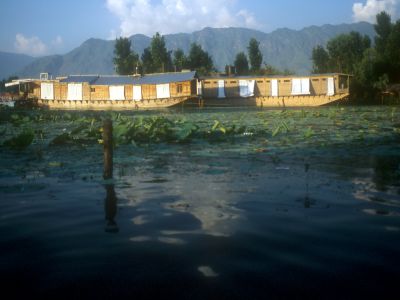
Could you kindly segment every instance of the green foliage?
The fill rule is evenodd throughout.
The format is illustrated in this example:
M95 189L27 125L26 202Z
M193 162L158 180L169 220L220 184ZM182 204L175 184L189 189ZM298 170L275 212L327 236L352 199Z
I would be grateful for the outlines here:
M263 58L263 56L259 48L260 42L253 38L249 41L248 49L248 53L250 64L250 68L252 72L256 73L260 70Z
M391 34L392 29L391 16L385 12L383 11L376 16L376 23L374 27L376 33L375 42L375 47L377 51L383 55L385 55L389 37Z
M150 48L148 47L146 48L145 48L141 57L143 69L144 73L153 73L155 69L154 67L153 60Z
M3 145L14 150L22 150L26 148L33 142L34 138L34 134L33 130L32 130L27 129L22 132L14 137L11 138L7 140L3 143Z
M237 54L234 62L234 65L236 69L236 73L239 75L247 75L249 71L249 66L247 58L245 53L243 52L241 52Z
M213 61L211 57L207 52L203 50L201 46L195 43L192 43L190 49L188 57L188 65L190 69L195 70L200 74L202 75L206 75L210 73L214 68L213 63Z
M312 52L313 68L313 72L317 73L332 72L346 73L354 75L351 85L352 95L354 99L366 99L377 98L380 100L379 93L383 92L392 84L399 82L400 78L400 53L399 49L400 41L400 20L395 24L391 24L391 17L385 11L376 16L376 23L374 27L376 32L375 44L372 49L370 39L356 32L351 32L348 34L342 34L328 41L327 46L327 50L320 46L315 47Z
M176 69L176 71L180 71L183 69L187 68L188 63L188 59L185 55L182 49L178 48L175 52L174 50L174 56L173 63Z
M113 62L114 62L116 73L120 75L126 75L133 74L137 65L139 61L138 55L134 53L131 49L131 41L127 38L120 37L116 39L115 43L114 56Z
M340 35L333 39L328 42L327 47L329 55L329 64L333 72L345 73L350 74L354 74L355 69L356 65L360 62L363 56L364 51L370 48L371 42L368 36L363 37L357 32L351 32L348 34L344 34Z
M313 48L312 53L313 68L312 72L316 74L327 73L329 70L329 55L327 51L322 46L318 45L317 47Z
M117 113L101 112L91 113L82 113L42 111L10 113L6 111L0 111L0 151L17 150L25 149L34 142L31 147L33 151L38 148L45 152L47 147L68 150L72 147L90 147L102 142L102 118L111 118L113 123L114 146L119 147L147 147L159 144L173 144L192 143L198 145L204 143L238 143L245 145L250 142L258 144L257 150L276 147L297 147L303 145L326 145L347 144L355 141L365 143L373 142L377 137L391 139L397 143L400 131L400 110L390 107L373 108L369 107L353 107L345 108L327 107L318 109L268 110L229 111L229 114L205 111L195 113L183 114L153 112ZM101 154L101 145L98 150Z
M151 55L152 59L153 67L154 72L165 72L171 69L172 64L171 60L171 56L169 52L167 50L165 45L165 41L164 37L157 32L153 37L151 41L150 48Z

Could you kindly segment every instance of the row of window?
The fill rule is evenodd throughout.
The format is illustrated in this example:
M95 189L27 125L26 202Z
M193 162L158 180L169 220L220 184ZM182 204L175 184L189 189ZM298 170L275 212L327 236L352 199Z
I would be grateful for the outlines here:
M182 84L177 84L176 87L176 93L181 94L179 93L183 93L183 89ZM94 87L90 87L90 92L94 93L96 92L96 88Z
M206 81L203 83L208 84L212 84L210 83L216 84L219 82L217 81ZM325 78L321 78L323 79L310 79L315 82L317 81L321 81L320 80L324 81L328 80ZM238 81L229 81L229 83L238 84ZM283 82L287 83L291 82L291 80L283 80ZM263 83L265 82L261 80L257 80L257 83ZM268 83L270 83L270 80L265 81ZM282 82L282 80L278 80L278 82Z

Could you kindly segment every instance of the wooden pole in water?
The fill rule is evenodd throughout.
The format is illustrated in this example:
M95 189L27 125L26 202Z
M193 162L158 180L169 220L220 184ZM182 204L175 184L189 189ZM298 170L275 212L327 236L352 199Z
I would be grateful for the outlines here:
M103 121L103 135L104 165L103 177L105 180L113 178L113 129L112 122L109 118ZM105 218L107 222L105 227L105 231L108 232L115 233L119 231L118 226L114 220L117 213L117 199L113 183L106 183L105 186L106 191L105 208Z
M113 176L113 128L111 119L107 119L103 121L103 135L104 157L104 167L103 178L106 179L111 179Z

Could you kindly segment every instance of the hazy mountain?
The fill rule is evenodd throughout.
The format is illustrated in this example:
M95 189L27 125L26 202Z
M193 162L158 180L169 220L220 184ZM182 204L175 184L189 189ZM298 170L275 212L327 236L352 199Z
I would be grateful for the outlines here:
M10 53L4 52L0 52L0 80L8 78L9 76L16 75L17 72L31 63L36 59L33 57L21 54Z
M288 69L300 74L309 72L311 68L311 52L313 47L317 45L325 45L327 41L339 34L356 31L371 37L375 36L373 25L363 22L351 24L314 26L308 27L301 30L279 29L268 34L255 30L240 28L208 28L188 34L171 34L165 36L167 48L171 51L181 47L187 54L192 42L200 44L213 58L215 65L222 71L226 64L232 64L237 53L241 51L247 52L247 48L250 38L254 37L260 42L260 46L265 62L280 69ZM49 56L37 59L18 73L21 77L37 77L40 72L48 72L54 75L79 74L114 74L113 60L114 41L109 41L97 39L89 39L77 48L64 55ZM130 37L135 51L140 54L150 44L151 38L140 34Z

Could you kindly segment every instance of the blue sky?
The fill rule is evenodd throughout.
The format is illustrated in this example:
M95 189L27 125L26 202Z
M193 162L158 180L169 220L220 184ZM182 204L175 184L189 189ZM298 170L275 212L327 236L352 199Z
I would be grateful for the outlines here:
M141 33L151 36L157 31L163 34L183 32L192 32L207 27L246 27L268 32L284 27L298 29L314 25L350 23L360 21L366 21L373 22L375 14L386 9L394 19L398 18L400 11L400 0L308 0L304 1L296 0L178 0L70 0L66 1L56 0L0 0L0 51L14 52L37 56L47 55L56 53L63 54L78 46L87 39L92 37L106 39L113 39L118 36L129 36L136 33Z

